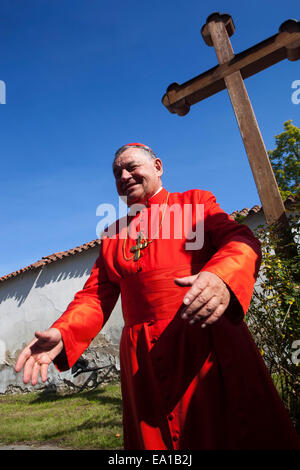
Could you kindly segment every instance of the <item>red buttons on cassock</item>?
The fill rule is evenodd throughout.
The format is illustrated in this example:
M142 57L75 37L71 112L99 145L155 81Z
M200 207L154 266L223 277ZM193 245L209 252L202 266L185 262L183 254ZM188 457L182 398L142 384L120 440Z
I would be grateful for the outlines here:
M168 415L168 420L171 421L174 419L174 415L173 414L169 414L171 415Z

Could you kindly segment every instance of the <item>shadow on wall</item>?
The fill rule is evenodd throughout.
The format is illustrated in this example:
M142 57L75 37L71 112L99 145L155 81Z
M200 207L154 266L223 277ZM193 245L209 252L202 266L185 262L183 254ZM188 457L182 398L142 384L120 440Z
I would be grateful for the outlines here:
M67 279L87 277L91 271L93 265L98 255L98 249L91 249L89 253L83 253L58 260L39 269L26 271L17 276L0 283L0 303L9 299L15 299L18 303L19 308L26 300L30 292L34 288L42 288L49 284L63 281Z

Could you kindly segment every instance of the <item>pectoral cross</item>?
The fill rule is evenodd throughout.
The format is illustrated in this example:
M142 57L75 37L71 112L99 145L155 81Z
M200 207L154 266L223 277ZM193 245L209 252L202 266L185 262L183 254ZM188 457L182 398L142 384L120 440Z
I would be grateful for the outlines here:
M149 243L148 243L147 239L145 239L142 232L140 231L138 234L138 235L135 246L131 247L130 251L133 253L134 253L134 261L138 261L141 255L141 250L147 247Z
M166 93L163 97L162 102L170 112L183 116L189 112L190 106L226 88L229 94L247 154L267 222L269 224L275 223L283 227L288 227L288 222L284 206L270 162L248 94L244 84L244 79L286 58L292 61L300 59L300 22L293 20L286 21L279 27L279 33L237 55L234 54L229 37L234 33L235 28L231 16L227 14L214 13L208 17L201 31L204 40L208 46L214 46L219 63L219 65L209 70L181 85L175 83L169 86Z

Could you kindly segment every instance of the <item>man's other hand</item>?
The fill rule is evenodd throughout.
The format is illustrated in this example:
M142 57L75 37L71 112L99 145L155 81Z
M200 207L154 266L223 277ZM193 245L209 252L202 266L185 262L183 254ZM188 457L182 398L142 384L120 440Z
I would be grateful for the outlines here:
M182 311L182 318L188 320L190 324L196 323L202 321L202 326L203 328L214 323L222 316L229 304L230 300L230 292L224 282L216 275L210 272L203 271L196 275L189 276L175 279L175 283L180 286L191 286L191 289L184 295L183 303L185 306Z
M35 334L35 339L27 346L23 349L18 358L15 367L15 372L20 372L24 365L23 377L23 381L26 385L31 380L32 385L37 385L39 373L43 382L47 381L47 373L49 365L57 355L58 356L64 347L61 334L59 330L55 328L50 328L42 332L36 331Z

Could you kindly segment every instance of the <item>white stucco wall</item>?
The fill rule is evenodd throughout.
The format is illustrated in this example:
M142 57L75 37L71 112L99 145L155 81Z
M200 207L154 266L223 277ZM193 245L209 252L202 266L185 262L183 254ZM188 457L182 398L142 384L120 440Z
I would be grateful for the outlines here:
M266 223L263 211L257 212L259 213L249 215L245 218L243 222L253 231L260 225L265 225Z
M15 385L22 386L21 375L14 372L13 366L20 350L33 339L35 331L47 329L65 310L77 291L82 288L90 273L92 267L98 255L99 247L95 247L79 254L73 255L49 264L40 269L25 272L0 284L0 393L5 393L8 386ZM100 334L106 343L118 345L123 325L123 319L119 300L107 323ZM50 366L49 382L56 383L67 377L71 378L71 371L59 374L54 366Z

